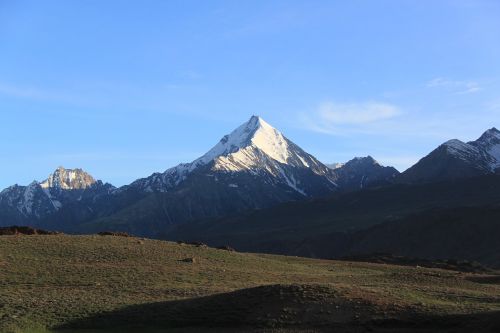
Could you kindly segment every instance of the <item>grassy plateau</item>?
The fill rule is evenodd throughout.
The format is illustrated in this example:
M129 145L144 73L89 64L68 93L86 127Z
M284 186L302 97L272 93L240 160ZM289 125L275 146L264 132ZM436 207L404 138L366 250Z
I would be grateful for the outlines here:
M500 328L500 276L495 273L469 273L438 269L357 262L321 260L273 255L234 252L200 246L131 237L104 236L34 235L0 236L0 332L145 332L235 332L299 332L432 331L438 329L450 331L494 331Z

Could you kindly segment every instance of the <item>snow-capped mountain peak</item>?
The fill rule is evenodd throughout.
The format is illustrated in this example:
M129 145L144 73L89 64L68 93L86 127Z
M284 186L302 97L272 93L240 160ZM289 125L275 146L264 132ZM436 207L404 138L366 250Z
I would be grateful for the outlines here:
M224 136L221 141L206 154L199 159L194 161L192 166L196 167L201 164L206 164L214 160L213 169L229 171L251 171L264 168L270 169L270 164L275 169L279 168L279 165L286 165L297 168L309 168L313 170L317 173L323 173L326 168L314 158L305 152L288 139L279 131L258 116L252 116L248 121L240 126L228 135Z
M500 131L493 127L482 134L477 140L468 142L466 143L456 139L453 139L446 142L443 145L449 153L465 161L471 161L478 166L492 171L500 167Z
M486 153L491 159L490 166L492 170L500 168L500 131L494 127L482 133L480 138L475 141L468 143L470 144L486 152Z
M278 182L282 181L300 193L304 192L296 186L296 179L291 176L291 169L297 169L307 170L318 176L325 178L329 185L336 186L330 170L320 162L289 140L279 131L258 116L252 116L249 120L224 137L211 149L204 155L190 163L180 164L161 173L154 174L149 177L136 181L132 185L147 191L155 191L166 192L178 185L192 173L200 168L207 166L211 169L204 172L220 171L232 173L247 172L254 175L260 172L269 174Z
M493 140L500 140L500 132L497 128L493 127L492 128L485 131L477 141L486 142L490 142Z
M217 144L204 155L192 163L193 167L208 163L216 159L221 156L227 156L236 152L249 146L253 146L273 159L281 163L286 164L290 155L287 141L281 132L280 132L258 116L252 116L249 120L237 128L229 134L224 136Z
M253 116L250 120L250 122L256 122L256 129L253 136L251 140L254 145L269 156L275 160L281 163L287 163L288 158L290 157L289 146L286 139L284 137L281 132L274 128L262 119L263 118Z
M442 144L450 154L458 156L460 158L468 158L469 155L477 154L478 152L477 148L470 144L461 141L457 139L451 139Z
M40 183L40 186L45 189L49 189L52 188L66 190L84 189L93 185L96 181L92 176L81 169L66 169L60 165L52 174L50 174L46 180Z
M100 181L96 181L92 176L80 169L66 169L62 167L58 167L45 181L41 182L33 181L28 186L13 185L0 192L0 210L3 208L11 212L17 210L18 217L28 221L41 219L55 213L68 203L74 203L83 199L87 203L92 201L100 196L107 195L115 188L109 184L104 184ZM82 206L84 211L88 210L88 206Z
M453 139L445 142L403 173L399 179L403 182L412 182L444 180L471 177L498 172L500 168L500 132L494 127L484 132L476 141L463 142L457 139Z

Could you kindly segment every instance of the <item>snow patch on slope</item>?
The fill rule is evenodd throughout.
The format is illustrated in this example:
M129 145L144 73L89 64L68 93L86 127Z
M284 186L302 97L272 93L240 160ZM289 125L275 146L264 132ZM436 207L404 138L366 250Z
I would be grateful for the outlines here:
M484 133L479 139L472 143L480 147L491 157L490 166L492 171L500 167L500 132L495 128L491 128Z
M34 203L35 193L36 190L39 184L35 181L28 185L25 189L23 195L23 200L20 201L17 207L20 212L28 214L28 215L32 213Z
M286 181L287 185L304 196L308 196L307 195L303 190L299 188L297 183L298 183L293 176L288 177L284 171L280 168L280 173L284 180Z
M495 127L484 132L479 139L465 143L457 139L449 140L442 145L446 147L447 152L460 159L469 163L473 163L484 170L493 171L500 167L500 132Z
M329 164L325 164L327 167L333 170L340 168L346 164L344 163L331 163Z
M475 147L469 144L468 144L456 139L453 139L448 141L443 144L446 148L449 153L461 159L466 160L472 156L479 154L479 150Z

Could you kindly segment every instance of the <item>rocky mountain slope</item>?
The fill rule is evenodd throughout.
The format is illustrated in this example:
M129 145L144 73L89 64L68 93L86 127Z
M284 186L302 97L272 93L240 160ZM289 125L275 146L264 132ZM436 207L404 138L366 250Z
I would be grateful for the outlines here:
M471 177L499 172L500 168L500 132L495 128L491 128L483 133L477 140L466 143L456 139L450 140L444 143L430 153L413 166L404 172L398 177L398 181L408 183L426 182Z
M343 164L333 164L330 167L335 175L338 187L345 191L362 189L370 186L385 185L392 183L400 173L399 171L392 167L383 166L370 156L365 157L357 157Z
M97 199L103 196L108 195L114 190L113 186L94 179L91 175L80 169L66 169L62 167L58 167L47 179L41 182L34 181L27 186L14 185L3 190L0 194L0 225L6 225L14 223L20 224L39 225L45 218L50 218L69 207L75 207L75 205L84 206L89 210Z

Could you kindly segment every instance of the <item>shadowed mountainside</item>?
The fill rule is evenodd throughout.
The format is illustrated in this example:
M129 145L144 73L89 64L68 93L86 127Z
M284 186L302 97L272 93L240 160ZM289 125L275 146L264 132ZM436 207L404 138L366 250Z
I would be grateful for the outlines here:
M212 220L174 227L162 237L173 240L186 239L201 241L214 245L227 244L239 250L328 258L357 254L384 252L407 256L434 259L464 259L483 262L488 265L500 266L500 249L496 237L500 232L500 176L484 176L454 181L416 185L396 185L343 194L337 194L327 199L285 204L271 208L216 220Z

